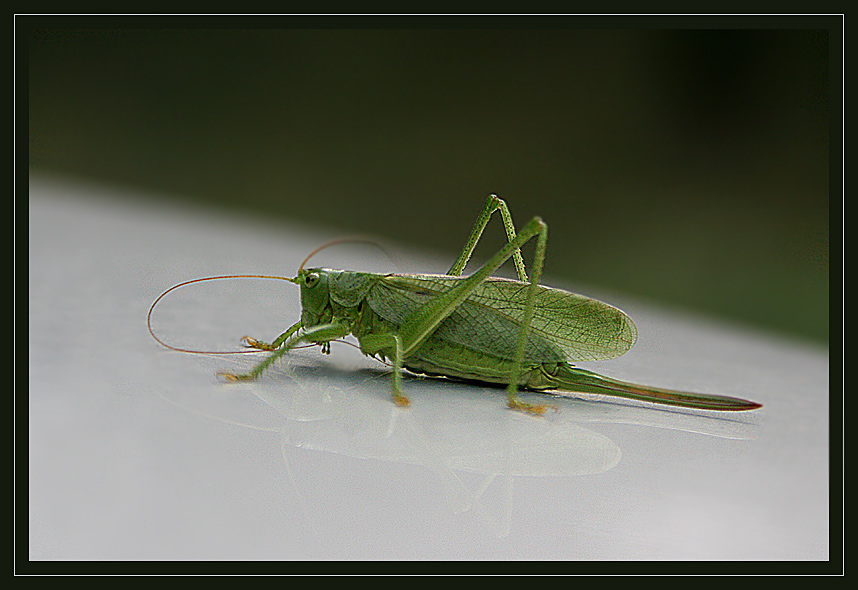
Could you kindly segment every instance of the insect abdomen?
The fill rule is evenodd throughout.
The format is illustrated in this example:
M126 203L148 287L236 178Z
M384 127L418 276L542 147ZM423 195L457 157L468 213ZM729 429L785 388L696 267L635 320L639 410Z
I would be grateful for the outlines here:
M422 346L404 361L404 366L411 371L436 376L442 376L501 385L508 385L514 362L513 359L464 347L432 336ZM542 374L538 372L543 363L526 362L522 369L518 385L522 387L544 389L545 387L538 387L532 378Z

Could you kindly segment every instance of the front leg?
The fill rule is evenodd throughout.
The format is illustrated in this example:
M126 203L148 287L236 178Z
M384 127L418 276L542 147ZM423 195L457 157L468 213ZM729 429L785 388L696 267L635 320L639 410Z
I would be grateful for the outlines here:
M267 351L272 351L276 350L303 325L299 321L285 332L269 344L255 339L249 336L243 336L241 340L246 346L260 350Z
M345 337L351 332L349 326L339 323L321 324L305 330L302 334L288 339L300 326L300 322L284 334L287 340L269 356L248 372L243 374L219 373L219 375L232 382L253 380L287 352L302 343L317 343L322 344Z

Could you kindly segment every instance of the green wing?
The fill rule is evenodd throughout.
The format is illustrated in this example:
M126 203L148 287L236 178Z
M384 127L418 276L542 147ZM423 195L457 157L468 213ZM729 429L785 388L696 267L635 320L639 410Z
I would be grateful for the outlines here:
M628 351L635 342L638 333L631 318L615 307L581 295L540 285L537 290L526 358L545 361L552 360L582 361L601 360L617 357ZM523 317L529 283L493 277L479 286L460 308L439 326L437 333L461 344L491 352L514 347ZM368 300L374 311L389 321L400 323L430 298L451 288L464 278L441 275L394 275L385 275L370 292Z

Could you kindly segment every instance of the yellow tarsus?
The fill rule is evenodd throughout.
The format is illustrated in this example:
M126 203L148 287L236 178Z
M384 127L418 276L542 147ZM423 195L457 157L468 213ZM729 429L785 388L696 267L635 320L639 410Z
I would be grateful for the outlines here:
M243 375L223 372L219 372L216 376L221 377L227 381L232 382L250 381L254 379L254 377L249 375Z
M267 343L259 341L249 336L243 336L240 341L246 345L246 346L260 350L267 351L272 351L276 350L276 348Z
M508 399L508 408L514 410L537 416L543 416L548 409L552 409L556 412L559 411L558 407L553 404L532 404L524 402L514 396L510 396Z
M394 393L392 397L395 404L400 407L409 407L411 404L410 399L403 395L396 393Z

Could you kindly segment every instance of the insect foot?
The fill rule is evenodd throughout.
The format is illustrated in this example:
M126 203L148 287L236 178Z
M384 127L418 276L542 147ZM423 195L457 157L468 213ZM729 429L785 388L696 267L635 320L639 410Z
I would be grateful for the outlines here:
M242 336L241 341L245 346L256 349L266 351L273 351L277 349L270 344L257 340L249 336Z
M548 409L552 409L556 412L559 411L557 406L552 404L532 404L523 402L516 397L510 397L507 404L508 408L514 410L537 416L543 416Z
M228 382L234 382L249 381L254 380L255 376L247 374L236 374L221 372L219 372L216 374L218 378L222 378Z
M395 392L392 396L395 404L400 407L409 407L411 404L410 400L406 396L396 393Z

